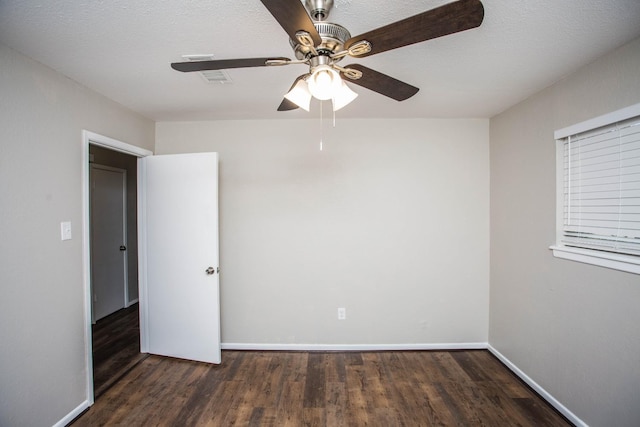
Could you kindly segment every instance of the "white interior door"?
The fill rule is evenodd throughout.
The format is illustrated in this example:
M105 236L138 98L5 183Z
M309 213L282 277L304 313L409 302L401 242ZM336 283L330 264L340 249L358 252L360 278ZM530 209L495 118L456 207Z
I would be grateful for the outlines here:
M126 306L127 275L126 252L126 228L125 224L126 212L126 170L92 164L90 168L90 185L91 203L90 208L91 240L91 282L92 304L92 318L94 322Z
M141 206L144 221L140 221L143 227L141 253L145 253L141 267L141 329L143 350L155 354L219 364L221 360L220 341L218 255L218 160L217 153L189 154L150 156L139 160L141 183L144 188Z

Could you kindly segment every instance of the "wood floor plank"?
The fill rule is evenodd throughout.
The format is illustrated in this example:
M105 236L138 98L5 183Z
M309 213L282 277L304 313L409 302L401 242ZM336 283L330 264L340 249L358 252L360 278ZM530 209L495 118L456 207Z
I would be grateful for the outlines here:
M366 353L362 355L366 384L366 396L369 410L373 410L381 408L389 408L390 404L386 394L386 388L383 382L385 381L384 369L377 353Z
M268 396L265 392L265 390L271 390L269 385L271 380L269 373L269 367L271 363L271 358L269 354L264 353L262 354L256 354L253 359L253 363L249 364L250 368L241 376L251 378L254 380L247 383L247 388L242 400L241 405L244 406L251 405L249 406L264 407L265 405L265 401Z
M434 355L437 352L406 352L405 363L408 364L413 372L413 376L417 377L421 382L434 383L438 383L446 380L442 373L441 369L436 365Z
M401 422L397 412L394 408L383 407L381 408L376 408L374 411L372 426L377 427L381 427L396 426L401 425Z
M358 352L346 352L348 353L344 353L345 364L348 365L361 365L363 364L362 357L362 353Z
M131 306L120 310L96 322L92 327L92 349L94 396L98 398L132 368L148 356L140 352L139 314L138 303Z
M311 353L308 358L304 395L304 408L320 408L324 407L325 401L325 367L323 354L319 353Z
M448 384L448 390L456 391L452 395L461 405L464 414L471 425L484 426L509 425L511 424L501 409L491 404L489 399L483 394L481 389L476 384L464 386L456 383L457 384Z
M441 397L443 402L446 406L451 417L455 420L454 425L470 425L473 415L468 409L468 403L462 401L458 396L450 394L450 389L448 384L436 383L434 388Z
M278 406L278 410L276 414L276 418L279 425L290 427L299 427L303 422L303 404L304 382L299 381L295 382L288 381L283 384L283 391Z
M440 352L404 352L399 355L400 364L395 368L404 370L402 376L396 375L396 378L403 378L396 383L400 394L396 399L404 400L407 408L418 408L412 411L400 412L408 425L419 425L423 424L430 425L461 425L458 421L454 422L455 418L451 416L450 408L446 404L448 395L443 396L435 390L434 385L440 386L441 384L432 380L448 381L446 376L443 372L438 361L441 356ZM424 389L430 385L432 389Z
M436 418L433 412L433 409L425 393L414 385L408 382L402 381L394 384L397 394L394 400L397 404L396 408L398 409L400 417L405 425L435 425Z
M338 382L328 382L325 390L326 392L326 402L325 406L326 410L326 414L327 426L331 426L340 427L346 425L346 418L345 414L346 408L346 396L345 381L336 381ZM345 379L346 381L346 372L345 374Z
M527 418L527 416L518 408L516 403L505 391L501 384L496 381L483 381L476 384L482 391L483 395L489 400L494 412L502 414L507 423L514 426L524 426L530 424L533 420Z
M303 425L307 427L320 427L326 425L326 413L325 409L321 408L311 407L313 408L305 407L303 410Z
M231 381L238 377L238 371L243 364L245 356L249 355L251 353L243 352L224 352L222 361L221 365L223 365L227 368L225 374L222 379Z
M256 408L262 410L262 416L258 425L257 423L256 426L265 427L278 427L276 415L276 408Z
M213 365L150 355L112 387L84 414L74 421L74 426L124 425L129 426L163 425L224 426L381 426L540 426L569 426L567 421L487 351L402 351L353 353L317 352L260 352L224 351L222 365Z
M264 411L265 413L265 408L261 407L258 407L254 408L251 414L248 424L249 427L258 427L264 425L263 423Z
M227 417L229 409L233 407L233 402L238 399L242 392L243 386L243 381L228 381L224 380L218 388L205 407L198 421L195 425L218 426L223 425L223 420Z
M222 375L220 371L210 367L205 364L197 364L194 368L191 374L186 380L186 390L180 394L184 402L179 412L175 418L189 425L194 425L204 411L205 407L215 394L217 389L223 383L217 379Z
M133 425L142 425L146 423L151 425L158 424L169 421L180 411L182 402L175 390L179 388L184 378L190 371L193 367L193 362L183 361L173 361L177 364L170 364L170 360L164 360L164 366L172 365L171 375L162 375L162 371L150 378L152 380L147 391L137 403L141 409L133 418L127 414L125 419ZM128 408L132 413L131 408Z
M314 353L305 353L302 352L298 353L283 353L286 361L285 378L285 382L298 382L305 381L305 377L307 369L308 363L308 355Z
M462 382L466 384L472 383L472 379L467 374L453 358L452 354L457 352L434 352L433 356L434 364L440 369L442 376L442 383L454 381L459 383Z
M234 397L226 407L226 416L220 425L235 425L239 422L250 416L248 404L247 395L251 395L256 387L258 387L258 378L263 378L259 374L260 367L265 365L265 354L261 352L257 352L250 358L245 358L237 373L238 377L247 379L244 381L233 381L241 384Z
M472 381L486 381L491 380L491 376L485 372L482 368L480 364L476 363L473 353L468 351L457 351L455 352L451 352L451 357L460 367L468 376Z
M513 399L517 406L521 408L522 411L530 422L552 427L557 426L563 426L563 420L559 420L557 416L547 405L542 403L540 400L533 397L528 398L517 398Z
M254 403L265 408L272 408L276 407L277 402L280 397L280 393L282 389L283 375L285 367L280 357L272 357L264 375L264 379L259 389L259 396Z
M145 395L144 389L152 384L152 379L160 370L159 366L163 361L159 359L151 360L145 366L135 370L127 375L113 387L109 389L109 393L105 395L96 402L100 403L93 406L96 408L95 417L99 420L104 420L104 424L116 424L127 417L133 415L131 408L137 408L136 412L143 412L141 402ZM91 423L83 424L86 418L80 418L80 425L91 425ZM136 384L135 388L128 388L128 384Z
M523 386L523 382L512 372L506 368L495 356L488 352L481 351L473 354L492 380L500 384L510 398L524 397L522 398L531 397L532 391L527 386Z
M345 382L346 378L345 363L345 353L327 353L324 355L325 371L325 378L328 383L341 382Z
M346 366L346 408L345 413L349 421L349 425L369 425L369 416L365 385L366 383L364 370L361 365L355 364Z
M420 383L420 389L426 397L427 401L429 426L447 426L460 425L460 421L451 411L446 401L447 397L443 396L441 392L438 388L441 385L438 383Z

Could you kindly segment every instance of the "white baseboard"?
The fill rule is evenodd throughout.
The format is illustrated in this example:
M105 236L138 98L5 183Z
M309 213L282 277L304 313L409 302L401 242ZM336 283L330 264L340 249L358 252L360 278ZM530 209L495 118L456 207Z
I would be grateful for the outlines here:
M77 407L59 421L52 426L55 427L64 427L66 426L83 412L91 406L89 401L84 401Z
M494 355L521 379L540 395L544 399L577 427L588 427L588 425L574 414L548 392L521 370L513 363L492 346L488 345L488 350Z
M255 343L222 343L220 347L224 350L242 350L265 351L392 351L415 350L460 350L487 349L488 343L445 343L423 344L277 344Z

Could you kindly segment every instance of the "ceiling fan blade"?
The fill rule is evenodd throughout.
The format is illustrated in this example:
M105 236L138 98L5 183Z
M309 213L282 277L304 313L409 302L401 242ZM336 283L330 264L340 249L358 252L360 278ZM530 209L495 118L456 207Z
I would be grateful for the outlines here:
M357 56L364 57L451 34L477 27L482 23L484 15L484 8L480 0L459 0L388 25L379 28L352 38L345 43L345 49L362 40L370 42L372 48L370 52Z
M300 0L260 0L274 17L292 40L297 40L296 35L297 31L306 31L313 38L314 46L318 46L323 42L314 25L304 6Z
M398 101L402 101L407 99L416 94L420 90L418 88L366 67L358 64L344 66L345 69L354 69L362 72L362 77L358 79L351 79L342 71L341 76L347 81L361 86Z
M283 98L283 100L279 106L277 110L278 111L289 111L294 110L299 108L300 107L291 101L285 98Z
M279 57L274 58L257 58L235 59L218 60L192 61L172 63L171 67L178 71L185 72L202 71L238 68L269 66L268 61L273 61L277 63L276 65L284 65L283 63L289 62L290 58Z

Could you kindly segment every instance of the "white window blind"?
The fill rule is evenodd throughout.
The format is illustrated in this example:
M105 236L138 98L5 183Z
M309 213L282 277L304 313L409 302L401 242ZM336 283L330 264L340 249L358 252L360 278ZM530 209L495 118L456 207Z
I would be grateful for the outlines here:
M636 117L565 137L561 141L563 145L564 200L562 233L561 240L563 245L631 255L640 257L640 115Z

